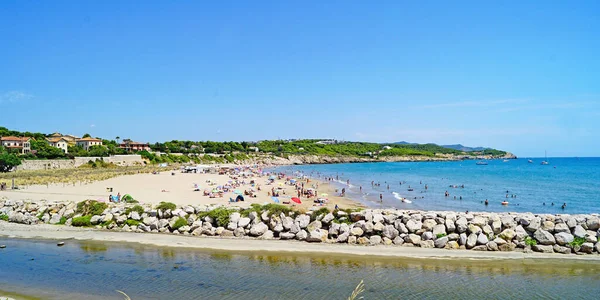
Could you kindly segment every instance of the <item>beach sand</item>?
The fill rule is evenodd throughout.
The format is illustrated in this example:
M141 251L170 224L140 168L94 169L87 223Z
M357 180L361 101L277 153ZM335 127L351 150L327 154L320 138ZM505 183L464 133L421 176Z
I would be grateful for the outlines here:
M452 259L456 258L465 259L499 260L504 259L535 259L584 260L600 262L600 255L573 255L533 253L527 253L515 251L507 252L431 249L396 246L363 246L342 244L310 243L297 241L263 240L244 238L199 237L165 234L117 232L76 227L61 226L44 224L32 225L25 225L0 221L0 236L12 238L47 239L64 241L68 243L70 239L86 241L92 241L126 243L136 243L164 247L219 250L235 252L249 252L296 253L322 255L332 255L330 254L353 256L391 257L420 258Z
M89 199L107 201L110 194L114 195L118 193L122 195L129 194L141 203L157 204L163 201L170 202L180 205L202 205L215 204L232 205L242 207L247 207L254 203L261 204L274 203L268 194L272 187L282 188L287 194L279 196L280 201L290 201L290 197L297 196L293 186L285 185L283 180L276 180L273 185L266 185L268 177L254 177L250 179L242 179L249 183L251 179L261 186L262 190L257 192L257 198L245 197L245 202L229 203L229 198L237 198L233 192L225 193L223 198L211 198L202 195L205 189L212 190L214 186L209 186L208 180L222 186L232 179L227 175L197 173L182 173L175 171L175 175L171 175L171 172L164 172L157 174L143 174L127 175L87 184L83 183L74 185L62 184L39 185L29 186L21 190L0 191L0 197L5 197L12 200L29 200L80 201ZM326 207L333 209L336 204L341 208L350 208L363 207L360 203L350 199L336 195L334 186L327 182L319 182L311 179L310 183L306 184L307 188L318 182L319 186L317 191L319 195L323 193L329 194L325 197L329 200ZM313 199L301 198L302 204L291 203L298 208L309 209L314 206ZM251 189L251 184L245 184L235 189L242 191ZM194 191L194 183L200 187L200 191ZM113 188L113 193L108 192L106 188Z

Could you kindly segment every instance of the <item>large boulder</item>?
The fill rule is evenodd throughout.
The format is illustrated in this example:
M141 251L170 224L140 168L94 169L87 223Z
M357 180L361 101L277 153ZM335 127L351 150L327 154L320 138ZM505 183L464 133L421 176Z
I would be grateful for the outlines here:
M56 214L53 214L48 223L51 224L56 224L60 223L60 221L61 217L59 213L54 213Z
M515 230L516 236L517 241L524 241L526 237L529 237L529 233L521 226L523 225L518 225Z
M290 230L293 224L294 224L294 220L291 217L287 216L282 216L281 219L283 228L286 230Z
M538 230L534 232L533 237L542 245L553 245L557 242L556 241L553 235L547 231L540 229L538 229Z
M574 238L575 237L571 234L566 232L560 232L554 235L556 243L559 245L563 246L569 243L573 242Z
M134 211L132 211L129 216L130 219L138 221L141 220L141 217L138 212Z
M412 233L413 233L421 229L422 225L423 224L419 221L415 221L417 220L410 219L406 224L406 226L409 232Z
M539 217L535 217L529 222L529 226L528 224L525 229L530 232L534 232L540 229L541 224L541 220Z
M580 225L576 225L574 230L573 231L573 235L580 238L585 238L585 237L587 233L585 229Z
M304 230L303 229L299 231L296 235L296 239L302 241L306 240L306 239L308 235L308 233Z
M543 221L540 228L544 230L552 233L553 232L554 232L555 227L555 223L551 221L545 220L547 221Z
M554 253L553 246L551 245L534 245L532 248L533 251L544 253Z
M374 226L372 222L368 221L366 221L366 222L362 224L362 228L365 233L372 233L374 229Z
M388 238L392 240L399 235L399 231L392 225L386 225L383 230L382 232L383 236Z
M434 241L432 240L428 240L424 241L421 241L419 244L421 248L434 248L435 246Z
M486 234L482 233L480 233L477 237L477 244L480 245L486 245L489 241L489 240Z
M364 231L363 232L362 228L358 227L354 227L350 230L350 234L353 236L357 236L358 237L363 235Z
M281 240L290 240L295 238L296 236L296 234L289 232L283 232L282 234L281 232L279 236Z
M325 215L321 221L322 222L325 224L329 224L331 221L335 219L334 215L331 213L327 213L329 214Z
M382 239L381 236L377 235L374 235L370 237L369 241L370 245L378 245L382 243Z
M478 226L474 224L469 224L468 227L468 231L470 234L474 234L479 235L482 231L482 229Z
M260 223L254 224L250 229L250 230L249 234L252 236L260 236L264 234L268 229L268 226L265 224L261 222Z
M472 233L467 237L466 244L466 248L469 249L473 248L477 243L478 234Z
M336 241L336 242L341 243L343 243L347 242L349 237L350 237L350 233L349 232L345 232L337 236Z
M592 254L594 247L595 246L591 243L587 242L581 245L581 247L580 251L584 253L591 254Z
M595 231L599 229L600 229L600 219L597 217L589 217L586 222L587 228L589 230Z
M466 233L461 233L459 236L458 242L460 246L465 245L466 245L466 244L468 237Z
M455 223L453 220L447 218L445 221L445 226L447 230L447 232L455 232L456 228Z
M554 244L556 245L553 245L553 249L555 253L567 254L571 254L571 249L567 247L561 246L557 245L559 244Z
M428 231L424 232L421 236L421 239L424 240L433 240L434 237L432 232Z
M511 240L515 237L516 233L514 230L510 229L505 229L505 230L501 232L498 236L503 239L507 241L513 241Z
M439 238L434 241L434 246L437 248L444 248L448 242L448 237L446 236Z
M93 217L92 215L90 222L92 225L96 225L100 223L102 219L102 216L98 215L94 215Z
M319 228L317 228L308 232L308 235L306 239L307 242L322 242L326 240L327 236L327 231L323 230Z
M422 229L425 229L427 231L431 231L436 224L437 226L437 222L433 219L427 219L422 222Z
M566 223L556 223L554 227L554 231L555 233L559 233L563 232L570 233L571 231L569 227Z
M460 233L466 232L468 228L468 222L466 218L464 217L460 217L456 222L456 230Z
M489 252L490 251L499 251L498 245L493 241L489 241L491 242L488 242L486 246L487 246Z
M237 229L237 224L241 218L241 216L239 212L233 212L235 213L231 213L229 217L230 223L235 223ZM192 209L193 211L193 208Z
M488 219L481 216L476 216L471 223L479 227L482 227L488 224Z
M399 231L400 234L405 234L409 233L409 231L405 224L404 223L403 224L401 219L396 219L394 223L395 228Z
M251 220L250 218L246 217L241 217L238 221L237 227L245 228L250 224Z
M421 237L415 234L409 234L405 240L406 242L417 245L418 244L420 243L421 239Z
M439 235L446 235L446 226L443 224L438 224L433 227L433 235L437 237Z
M373 225L373 231L378 232L382 232L385 227L382 222L378 222Z
M299 227L302 229L304 229L309 225L310 221L310 216L303 214L296 217L295 222L298 223Z
M499 234L502 230L502 223L499 219L493 221L491 226L494 234Z

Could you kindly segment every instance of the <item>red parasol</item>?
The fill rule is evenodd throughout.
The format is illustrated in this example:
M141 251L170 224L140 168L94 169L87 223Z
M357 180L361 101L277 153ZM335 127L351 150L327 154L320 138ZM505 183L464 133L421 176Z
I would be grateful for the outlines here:
M301 200L297 197L292 197L291 200L299 204L301 204Z

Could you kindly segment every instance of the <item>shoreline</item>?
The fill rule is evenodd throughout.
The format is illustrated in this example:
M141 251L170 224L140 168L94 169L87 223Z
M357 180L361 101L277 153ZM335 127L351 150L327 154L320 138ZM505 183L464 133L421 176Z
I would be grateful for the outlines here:
M556 253L529 253L517 251L501 252L458 250L447 250L443 249L378 245L374 246L346 245L321 243L317 244L298 241L264 240L246 238L200 237L154 233L115 232L100 230L42 224L28 225L11 223L0 221L0 236L6 238L52 240L69 242L68 240L124 243L137 244L160 247L182 248L204 250L219 250L238 253L248 253L267 252L271 254L305 254L321 256L341 255L346 256L380 258L449 259L490 260L522 260L584 261L600 262L600 255L564 255Z

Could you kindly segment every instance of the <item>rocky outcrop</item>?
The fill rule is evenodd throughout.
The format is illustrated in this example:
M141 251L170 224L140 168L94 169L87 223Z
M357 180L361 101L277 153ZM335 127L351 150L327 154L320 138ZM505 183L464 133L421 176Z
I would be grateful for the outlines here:
M600 246L600 219L597 214L581 215L555 215L523 213L493 213L479 212L470 213L435 211L420 211L389 209L373 209L351 212L338 211L314 216L310 213L272 213L268 211L245 211L240 208L226 207L230 212L228 219L212 217L210 213L219 206L186 206L174 210L158 211L147 205L141 211L133 211L123 204L112 204L100 214L88 217L91 225L98 229L143 232L169 233L196 236L215 236L219 237L294 240L316 243L341 243L355 245L420 247L451 250L468 249L475 251L515 251L588 255L598 255ZM76 211L76 204L72 202L51 202L45 201L33 202L4 200L0 200L0 220L25 224L50 223L71 225L74 218L81 217ZM182 217L186 222L181 225Z

